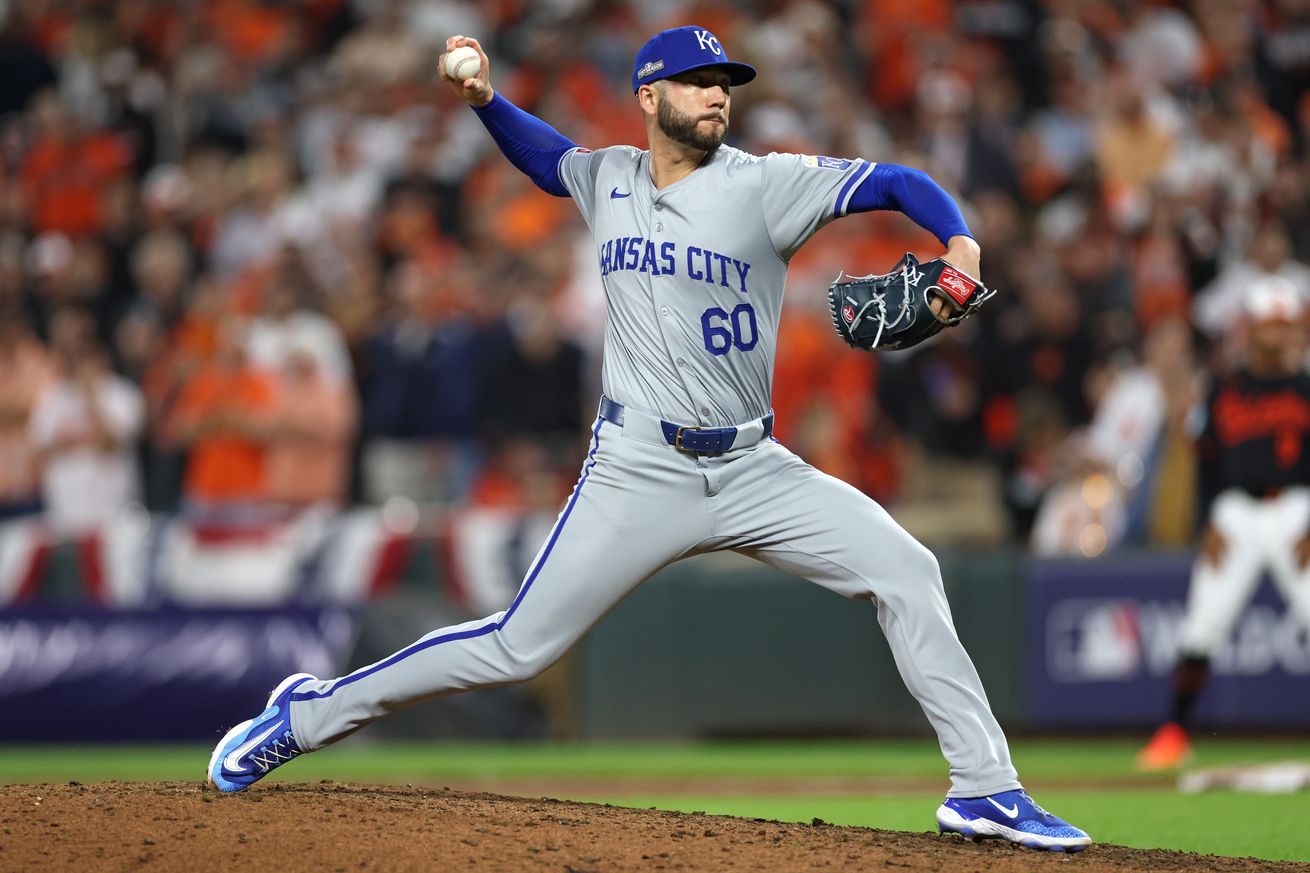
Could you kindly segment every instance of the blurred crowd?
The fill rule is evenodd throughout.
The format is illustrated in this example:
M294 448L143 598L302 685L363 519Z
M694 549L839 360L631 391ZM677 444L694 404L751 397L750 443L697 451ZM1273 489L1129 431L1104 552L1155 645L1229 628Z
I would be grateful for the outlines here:
M936 256L938 244L900 215L859 216L829 225L793 260L775 386L778 437L800 455L885 502L907 505L929 493L932 476L966 469L986 483L966 506L972 515L1001 519L984 533L1051 553L1095 554L1121 544L1185 545L1193 531L1189 416L1206 381L1240 356L1241 299L1252 284L1276 275L1310 295L1310 0L738 0L730 3L689 0L0 0L0 517L44 512L53 530L75 537L130 504L239 523L306 506L378 503L398 494L438 507L552 508L573 482L597 397L603 301L591 240L571 203L542 194L500 156L474 116L435 76L435 60L449 34L478 35L491 57L493 86L585 146L645 142L628 83L635 48L663 26L704 24L762 75L734 93L730 143L744 149L855 156L922 167L958 197L983 248L984 280L1003 292L976 318L919 350L876 357L851 353L831 334L824 291L836 272L883 272L907 250ZM929 511L927 538L950 539L956 525Z

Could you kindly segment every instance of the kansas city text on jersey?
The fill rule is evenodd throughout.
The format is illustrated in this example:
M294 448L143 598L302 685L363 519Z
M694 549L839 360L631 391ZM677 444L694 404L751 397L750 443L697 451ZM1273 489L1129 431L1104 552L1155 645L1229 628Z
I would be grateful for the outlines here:
M679 258L677 243L665 241L657 245L655 241L635 236L608 240L599 247L599 260L602 277L618 271L635 271L657 276L678 274L677 266L681 263L688 278L735 289L744 294L748 294L747 277L752 264L702 247L688 245L683 256Z

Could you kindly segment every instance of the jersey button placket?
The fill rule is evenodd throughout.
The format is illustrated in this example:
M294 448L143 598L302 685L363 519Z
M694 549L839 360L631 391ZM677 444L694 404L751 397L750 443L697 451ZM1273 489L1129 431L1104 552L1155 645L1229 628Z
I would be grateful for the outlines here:
M670 327L660 329L664 335L666 346L671 346L676 343L675 334L665 333L674 329ZM678 356L674 361L677 368L682 371L686 371L690 367L686 357ZM672 317L672 309L666 305L660 305L659 314L666 319ZM651 226L654 232L661 233L665 230L662 220L656 220ZM652 206L653 213L661 213L665 210L663 204L657 201ZM707 420L708 410L701 406L702 419L700 423L704 424ZM691 386L687 384L684 378L684 386L691 390ZM653 285L653 290L659 289L659 286ZM696 398L691 399L696 403Z

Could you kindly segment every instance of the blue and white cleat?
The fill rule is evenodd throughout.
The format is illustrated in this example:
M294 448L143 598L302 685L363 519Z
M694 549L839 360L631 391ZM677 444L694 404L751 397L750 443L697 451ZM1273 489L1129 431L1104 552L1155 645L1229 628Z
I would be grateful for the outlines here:
M958 833L975 839L999 838L1035 849L1063 852L1078 852L1090 846L1093 841L1086 833L1044 810L1022 788L978 798L947 798L939 808L936 815L940 831Z
M290 695L300 684L317 679L308 673L297 673L286 678L271 692L265 710L254 718L241 723L229 730L215 748L209 761L206 780L222 792L241 792L276 768L302 753L292 733L290 718Z

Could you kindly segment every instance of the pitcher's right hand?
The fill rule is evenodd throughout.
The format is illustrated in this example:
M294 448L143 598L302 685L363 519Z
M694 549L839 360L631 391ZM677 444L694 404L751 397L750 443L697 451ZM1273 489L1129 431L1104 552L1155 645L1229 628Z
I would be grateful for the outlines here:
M456 93L472 106L485 106L493 99L494 92L489 83L489 59L476 39L458 35L447 39L446 52L441 54L438 63L441 78L449 83ZM447 53L460 46L468 46L477 51L481 64L478 76L460 81L453 80L447 73L445 62Z

